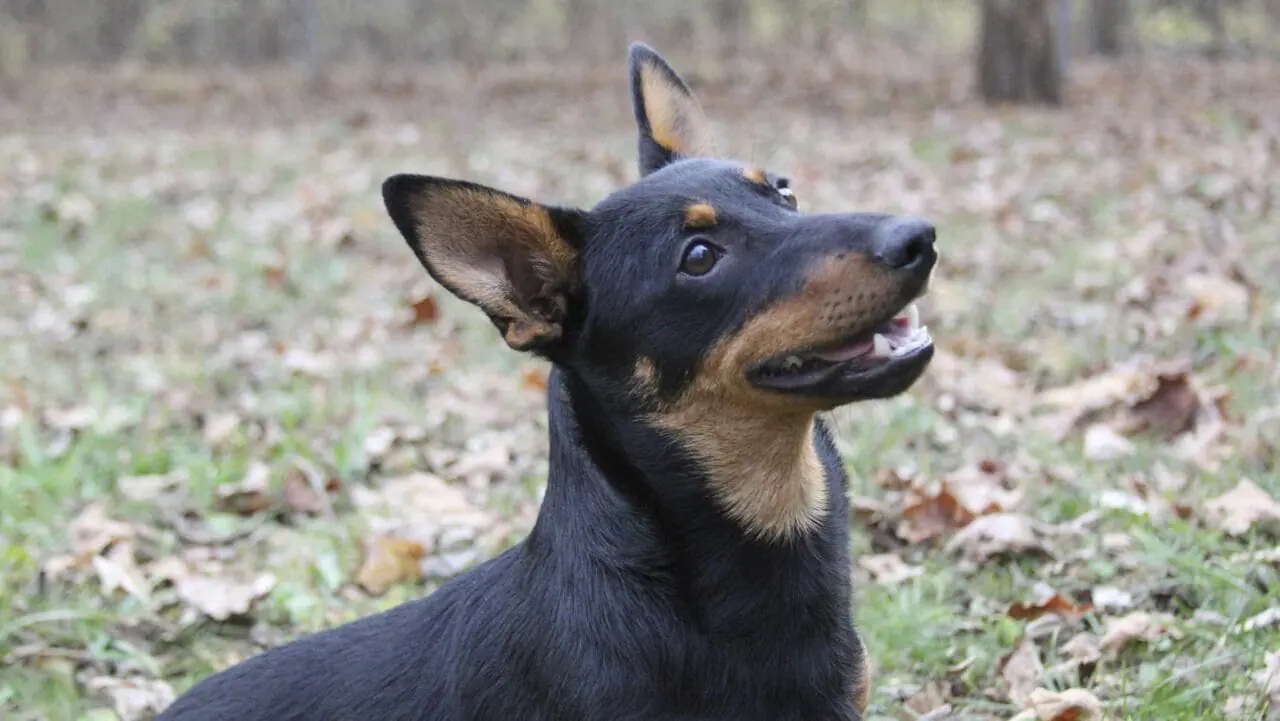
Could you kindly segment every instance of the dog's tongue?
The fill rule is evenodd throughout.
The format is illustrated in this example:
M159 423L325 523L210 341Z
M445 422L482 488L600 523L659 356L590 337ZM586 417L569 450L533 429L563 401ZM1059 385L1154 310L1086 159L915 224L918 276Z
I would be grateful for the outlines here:
M812 354L817 358L827 362L837 363L860 357L871 353L874 349L874 344L873 340L869 340L854 343L827 351L819 352Z

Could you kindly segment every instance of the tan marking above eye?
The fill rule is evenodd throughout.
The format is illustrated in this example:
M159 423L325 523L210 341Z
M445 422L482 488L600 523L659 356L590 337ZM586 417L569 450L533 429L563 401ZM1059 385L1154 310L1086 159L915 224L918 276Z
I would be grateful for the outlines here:
M744 177L751 182L763 185L768 185L767 175L763 170L756 168L743 168L741 172Z
M706 228L713 227L717 221L717 216L715 208L709 204L705 203L696 203L687 207L684 216L684 224L686 228Z

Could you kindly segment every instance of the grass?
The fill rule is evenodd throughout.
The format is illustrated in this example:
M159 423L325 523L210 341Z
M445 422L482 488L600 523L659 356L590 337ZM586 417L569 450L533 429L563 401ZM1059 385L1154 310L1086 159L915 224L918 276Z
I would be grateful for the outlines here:
M323 105L312 123L287 126L259 107L236 127L197 116L145 126L105 111L100 126L14 132L0 144L0 162L18 169L35 157L41 172L15 172L0 189L0 286L0 474L0 717L27 720L135 718L165 695L156 680L175 692L260 648L390 607L433 589L440 578L401 580L379 597L354 585L365 542L384 519L357 501L416 469L442 476L491 520L455 546L473 562L518 539L533 517L545 471L540 366L505 351L482 318L429 284L381 214L376 188L382 176L404 170L455 175L554 201L589 203L614 187L616 167L631 167L630 113L619 87L572 100L583 112L552 113L569 98L489 98L484 116L434 114L414 138L403 125L427 112L412 101L367 100L374 120L354 126ZM1274 497L1280 493L1272 443L1277 426L1275 358L1280 222L1265 200L1275 147L1274 98L1256 89L1275 73L1231 66L1223 73L1182 59L1137 78L1084 71L1066 111L991 110L927 95L886 114L861 115L856 93L840 114L787 101L736 106L734 97L709 87L704 101L732 148L785 153L805 208L928 212L942 230L943 264L924 313L947 356L910 395L835 415L858 497L875 510L854 520L858 554L894 554L920 574L901 582L877 582L860 566L857 621L876 665L872 718L911 718L931 683L960 718L1007 719L1020 710L1002 676L1002 662L1030 633L1044 668L1039 686L1090 689L1117 720L1261 718L1266 697L1253 677L1280 644L1280 626L1235 631L1242 622L1278 605L1280 570L1249 555L1275 547L1263 528L1228 536L1206 511L1208 501L1248 478ZM1036 425L1037 411L1000 406L1011 382L1035 402L1045 390L1114 371L1139 355L1188 360L1191 379L1226 394L1225 431L1201 453L1181 453L1176 439L1137 434L1126 457L1090 458L1080 428L1059 439ZM969 563L945 546L959 528L913 544L896 532L910 493L882 480L892 468L919 490L989 460L1023 497L1014 510L1046 528L1049 556L1018 554ZM218 580L269 570L276 582L245 617L213 621L157 574L169 559ZM332 512L233 513L223 504L259 463L267 467L264 494L274 499L302 468L336 483ZM1109 623L1131 611L1165 614L1172 630L1073 667L1065 643L1081 632L1103 637ZM1106 587L1130 593L1130 608L1017 621L1009 605L1036 602L1046 586L1081 604ZM59 575L49 570L84 543L72 523L94 504L129 531ZM107 558L132 562L139 592L110 589ZM436 320L413 326L411 305L431 293L440 308ZM1220 197L1205 200L1207 178L1218 173L1232 181ZM1195 297L1184 279L1198 272L1219 285ZM1148 509L1137 513L1102 502L1119 494ZM1234 283L1248 289L1245 309L1233 306ZM121 682L142 690L134 697L112 691ZM521 117L550 117L549 126L522 124ZM1202 122L1212 94L1215 122ZM1064 531L1088 516L1084 533Z

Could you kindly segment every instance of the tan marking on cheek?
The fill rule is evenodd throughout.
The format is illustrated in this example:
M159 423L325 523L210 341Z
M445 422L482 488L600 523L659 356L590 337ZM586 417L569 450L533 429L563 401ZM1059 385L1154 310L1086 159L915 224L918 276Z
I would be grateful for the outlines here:
M735 333L716 344L700 364L696 377L680 398L650 418L655 425L672 433L700 465L712 494L725 513L757 537L776 540L807 533L820 523L828 508L825 473L813 443L814 415L825 408L824 400L768 393L752 386L745 376L753 364L789 351L836 342L885 312L894 288L886 274L876 272L870 261L854 253L828 258L812 270L801 291L755 316Z
M746 179L754 183L762 185L768 185L767 175L762 169L754 168L743 168L741 172Z
M686 228L709 228L715 226L717 219L716 211L714 207L706 203L697 203L687 206L684 217L684 224Z

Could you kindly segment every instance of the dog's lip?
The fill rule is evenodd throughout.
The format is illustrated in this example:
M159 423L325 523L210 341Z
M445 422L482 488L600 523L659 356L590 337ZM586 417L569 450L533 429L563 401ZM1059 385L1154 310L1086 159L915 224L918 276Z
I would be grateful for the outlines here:
M928 337L928 327L921 325L917 303L913 299L895 312L886 316L854 333L844 335L834 341L795 349L775 355L753 364L752 371L759 371L776 368L785 370L789 366L797 366L802 362L814 361L826 364L839 364L865 357L889 357L889 351L909 343L919 343L921 335Z
M895 370L932 357L933 341L926 326L920 324L918 310L914 299L895 312L838 340L776 355L752 365L747 374L749 382L760 388L774 391L825 395L822 389L851 382L871 381Z

